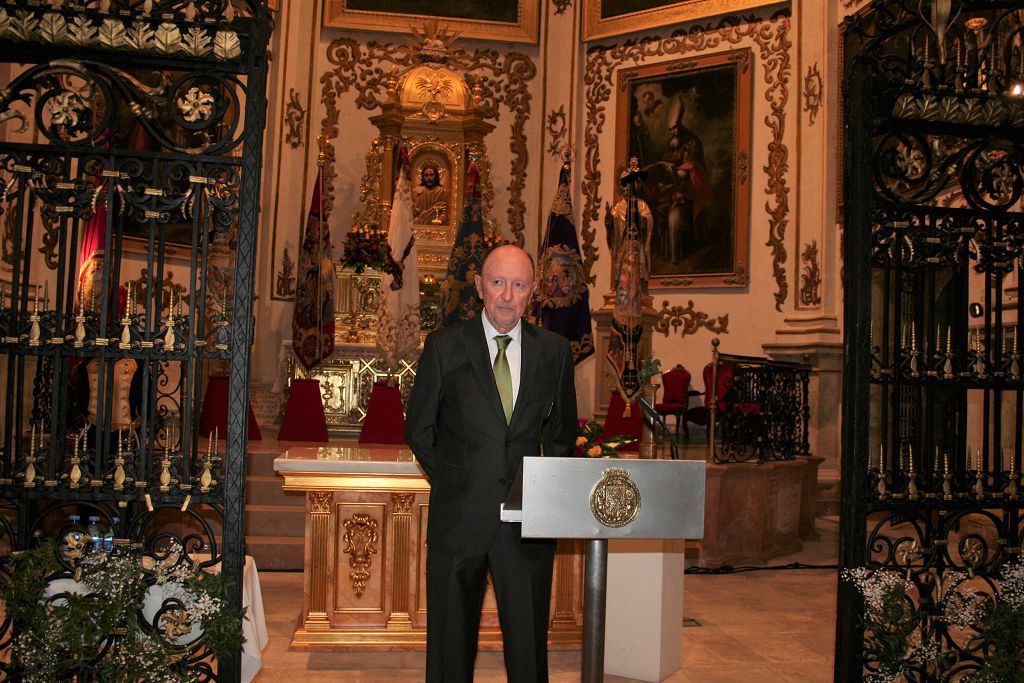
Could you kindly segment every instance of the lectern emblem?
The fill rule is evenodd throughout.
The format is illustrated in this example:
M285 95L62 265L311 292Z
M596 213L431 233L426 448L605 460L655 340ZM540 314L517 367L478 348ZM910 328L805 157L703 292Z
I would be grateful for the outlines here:
M603 471L602 479L593 486L590 495L590 504L593 515L602 525L613 528L622 527L632 522L638 513L641 505L641 497L639 489L635 483L631 481L629 471L623 468L610 468Z

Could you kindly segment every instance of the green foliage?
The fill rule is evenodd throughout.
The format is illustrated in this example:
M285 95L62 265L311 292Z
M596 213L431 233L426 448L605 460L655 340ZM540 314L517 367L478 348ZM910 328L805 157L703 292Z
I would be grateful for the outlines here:
M224 607L227 589L225 579L182 564L175 566L159 565L152 571L145 570L138 550L120 546L111 553L88 554L80 563L78 580L63 587L52 581L71 578L57 560L58 547L51 539L36 548L11 555L2 559L3 579L0 583L0 597L13 621L12 666L26 683L40 683L66 679L129 682L145 680L175 683L198 680L198 675L184 666L192 645L179 645L175 636L155 631L140 618L147 591L156 584L162 587L165 597L181 607L170 615L184 620L186 634L196 622L203 630L202 644L218 658L233 655L244 643L240 625L245 611Z

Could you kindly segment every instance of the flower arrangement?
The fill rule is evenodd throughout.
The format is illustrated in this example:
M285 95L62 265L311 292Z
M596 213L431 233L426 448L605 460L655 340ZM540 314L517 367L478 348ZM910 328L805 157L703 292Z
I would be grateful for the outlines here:
M346 235L342 263L344 267L350 267L358 274L363 273L366 268L385 271L390 267L391 261L390 249L387 241L388 233L373 222L365 225L353 227Z
M1024 560L1018 557L1017 561L1004 564L1001 569L998 596L982 593L968 585L971 577L961 572L950 572L945 581L954 588L946 593L944 617L951 628L962 630L968 634L967 647L981 654L982 660L978 669L967 678L972 683L992 683L1024 680L1021 665L1024 660Z
M81 558L72 581L57 558L58 549L52 539L34 549L10 555L4 562L8 580L0 584L0 596L15 626L11 644L12 669L27 683L70 679L124 681L199 681L199 672L186 667L195 626L202 627L202 645L218 658L232 656L244 643L240 625L245 611L225 608L226 586L224 579L181 561L181 547L172 548L163 562L158 562L153 570L145 569L140 551L127 546L116 546L112 552L95 551ZM162 590L163 601L151 624L142 613L149 591Z
M843 578L853 584L864 599L865 650L870 654L870 664L863 680L873 683L892 683L902 679L910 680L915 671L925 671L930 680L947 680L942 675L957 666L953 679L966 683L1002 683L1024 680L1021 665L1024 660L1024 559L1019 558L1014 562L1007 562L1001 569L998 596L974 588L974 575L949 569L928 581L932 594L927 602L938 607L939 613L933 618L946 623L950 632L946 635L921 620L914 594L922 589L900 573L890 570L872 570L861 568L844 571ZM955 651L941 651L938 640L953 637L965 650L978 655L977 669L965 670ZM991 587L991 582L979 579L982 586Z
M870 570L866 568L844 569L843 578L852 583L865 600L864 623L866 648L873 656L874 670L864 676L864 681L868 683L893 683L910 671L915 662L932 661L936 656L934 645L921 639L912 599L908 594L915 586L901 574L890 570Z
M619 435L603 438L603 427L595 421L584 419L578 420L577 436L574 455L580 457L619 458L617 449L622 446L636 441L637 437Z

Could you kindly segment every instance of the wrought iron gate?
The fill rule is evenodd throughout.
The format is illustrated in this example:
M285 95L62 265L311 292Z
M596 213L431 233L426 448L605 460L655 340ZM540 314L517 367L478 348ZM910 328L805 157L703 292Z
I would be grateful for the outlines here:
M866 577L888 574L906 588L897 610L909 617L891 631L905 637L904 648L886 649L884 628L866 619L868 611L853 583L840 578L835 681L870 679L899 668L907 681L956 680L976 672L999 653L990 633L950 618L953 602L1002 602L1003 569L1019 561L1022 542L1022 432L1024 428L1024 337L1017 333L1024 313L1020 290L1024 244L1024 146L1024 5L1020 2L957 0L878 0L844 24L844 218L846 359L844 373L841 548L840 561L843 569L867 568Z
M221 564L230 608L241 609L248 366L253 330L252 305L270 18L265 0L0 0L0 60L11 65L13 75L0 92L0 117L8 133L0 143L0 220L3 238L0 276L0 363L4 387L0 402L0 493L9 513L0 518L0 548L6 553L37 547L43 539L55 539L60 577L76 577L84 557L107 546L135 547L147 560L185 566ZM170 642L188 674L203 680L237 680L241 653L215 660L201 638L181 641L160 621L169 617L166 601L160 613L145 616L147 631ZM198 431L202 392L212 368L228 377L227 433L208 440ZM60 676L92 677L97 658L67 662ZM16 634L9 612L0 628L0 648L10 653ZM0 678L20 677L17 662L0 656ZM124 634L112 633L105 647Z

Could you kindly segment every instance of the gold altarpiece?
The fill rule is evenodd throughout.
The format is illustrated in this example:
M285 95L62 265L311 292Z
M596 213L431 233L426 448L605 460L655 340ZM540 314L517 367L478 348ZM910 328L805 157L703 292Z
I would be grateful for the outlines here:
M407 148L415 207L425 167L433 167L440 177L444 207L414 222L419 267L424 335L437 324L440 315L438 282L443 279L464 206L464 187L470 163L476 170L485 226L497 229L490 215L494 198L485 138L495 127L486 121L480 85L445 66L445 49L433 49L427 44L421 48L420 62L402 72L394 72L382 77L388 95L371 121L379 132L370 144L360 188L361 208L353 214L353 225L372 223L389 226L399 148ZM289 376L320 379L328 427L336 436L358 434L374 382L390 374L375 350L382 275L369 271L358 275L343 269L336 265L337 289L335 295L336 349L333 356L308 374L297 363L291 362ZM408 396L414 376L414 365L406 362L396 369L404 398Z

